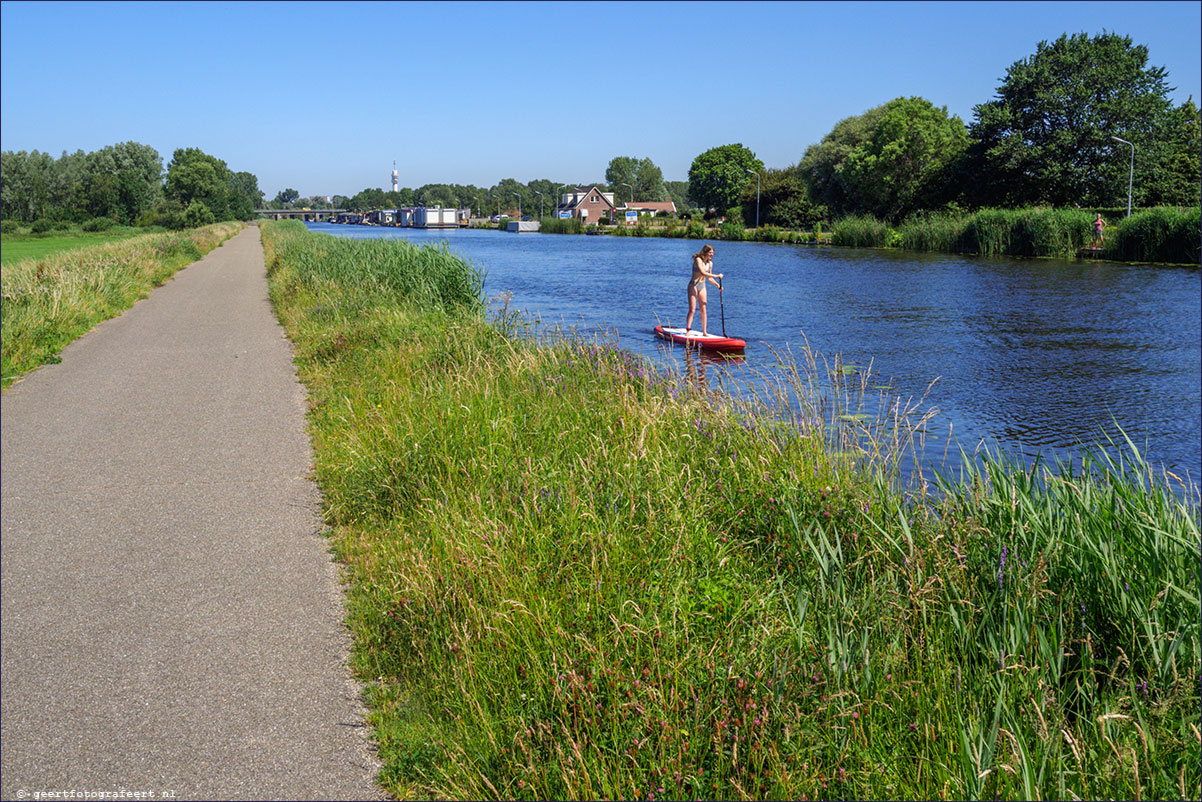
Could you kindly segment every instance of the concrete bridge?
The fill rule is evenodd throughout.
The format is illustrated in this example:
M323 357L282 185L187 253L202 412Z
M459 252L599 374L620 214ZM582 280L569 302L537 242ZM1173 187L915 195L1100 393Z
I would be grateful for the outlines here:
M300 219L310 222L322 221L348 211L344 209L256 209L254 214L276 220L287 219Z

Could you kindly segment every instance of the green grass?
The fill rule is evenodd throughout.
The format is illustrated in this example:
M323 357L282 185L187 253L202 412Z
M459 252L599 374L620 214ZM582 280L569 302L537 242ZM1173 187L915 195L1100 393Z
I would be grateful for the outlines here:
M939 493L902 493L895 489L896 456L923 421L865 420L859 398L873 386L867 372L805 352L779 355L789 377L776 396L742 402L659 374L621 348L530 330L505 308L486 320L476 271L442 252L396 241L367 249L284 222L263 225L272 297L310 394L310 432L334 550L346 565L354 670L366 684L385 788L405 798L1197 798L1199 785L1198 505L1195 489L1177 496L1127 447L1097 453L1079 466L1025 469L992 456L960 477L934 480Z
M57 360L59 352L98 323L123 312L182 267L194 261L241 229L243 224L225 223L176 233L146 234L121 241L76 248L14 262L5 261L0 272L2 346L0 350L0 373L5 388L28 371Z
M59 252L91 247L108 243L121 241L150 233L146 229L130 227L100 232L57 232L46 235L12 235L6 234L0 237L0 264L6 265L27 259L43 258Z

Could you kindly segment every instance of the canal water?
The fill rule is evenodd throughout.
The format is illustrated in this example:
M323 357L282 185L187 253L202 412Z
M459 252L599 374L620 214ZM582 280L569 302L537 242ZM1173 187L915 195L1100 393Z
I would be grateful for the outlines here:
M679 347L666 347L651 332L657 322L683 325L691 257L702 241L464 230L433 231L320 224L308 224L310 230L355 238L400 238L421 244L442 243L484 273L487 298L512 294L509 307L532 314L545 326L558 325L616 338L622 347L693 374L700 368L708 382L748 394L772 385L784 350L799 355L807 344L821 364L871 367L870 391L877 397L874 415L897 404L926 419L921 464L954 472L959 447L970 453L981 446L1022 459L1073 459L1085 444L1123 442L1120 427L1151 463L1196 482L1202 470L1202 274L1199 269L1062 260L1033 260L714 241L716 270L725 274L723 299L710 287L710 332L725 331L748 342L743 361L699 364Z

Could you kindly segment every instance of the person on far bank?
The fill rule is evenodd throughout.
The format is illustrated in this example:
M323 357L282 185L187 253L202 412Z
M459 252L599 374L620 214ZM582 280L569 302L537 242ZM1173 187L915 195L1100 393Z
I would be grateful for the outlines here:
M1106 223L1099 212L1093 225L1094 229L1094 248L1101 247L1104 243L1104 231Z
M721 293L722 288L718 280L725 274L713 272L713 246L706 244L693 256L692 275L687 288L688 308L685 330L691 330L695 312L700 311L701 328L703 335L708 335L707 326L707 281L718 287Z

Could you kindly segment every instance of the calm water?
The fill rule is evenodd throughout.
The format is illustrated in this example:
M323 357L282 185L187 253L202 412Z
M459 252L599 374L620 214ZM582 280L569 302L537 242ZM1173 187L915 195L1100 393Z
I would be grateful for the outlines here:
M807 341L815 353L867 366L903 400L920 397L936 378L922 410L934 410L924 461L941 462L950 428L955 443L969 451L982 443L1016 455L1071 456L1082 442L1101 442L1122 427L1152 463L1197 480L1202 470L1202 274L1200 270L1053 260L1019 260L714 241L716 270L725 273L725 331L749 342L744 366L705 365L708 377L728 372L726 383L737 388L748 373L770 373L778 362L766 346L799 348ZM683 326L690 257L701 241L504 233L478 230L427 231L309 223L310 229L348 237L397 237L420 243L447 242L451 250L484 271L486 297L512 292L511 307L537 315L544 322L615 332L622 346L659 362L685 362L683 348L665 348L650 331L657 321ZM710 287L710 331L721 331L719 295Z

